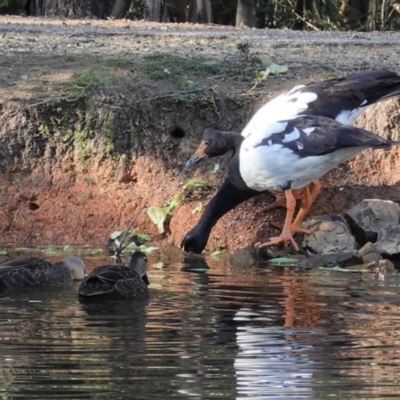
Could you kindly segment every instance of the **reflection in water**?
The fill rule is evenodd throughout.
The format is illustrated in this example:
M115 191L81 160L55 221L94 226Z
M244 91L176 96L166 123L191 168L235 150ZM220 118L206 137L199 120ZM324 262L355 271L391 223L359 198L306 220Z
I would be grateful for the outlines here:
M100 303L79 303L76 285L62 290L27 290L0 292L0 335L1 397L17 399L163 399L181 398L206 399L210 398L233 399L361 398L396 397L400 364L400 308L399 304L400 278L395 274L383 277L372 274L357 274L323 271L301 271L291 268L271 268L252 260L251 254L242 251L216 260L193 257L182 258L175 253L160 255L163 265L154 257L148 262L151 296L149 304L119 301Z

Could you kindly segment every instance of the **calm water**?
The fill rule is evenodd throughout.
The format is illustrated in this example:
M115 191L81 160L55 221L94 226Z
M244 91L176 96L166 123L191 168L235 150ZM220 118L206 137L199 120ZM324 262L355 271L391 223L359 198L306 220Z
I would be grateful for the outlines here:
M147 306L128 302L111 302L100 304L81 304L76 296L77 285L61 290L9 292L0 294L0 398L5 399L315 399L340 398L357 399L400 398L400 278L399 274L349 273L322 270L306 271L288 267L270 267L253 260L244 252L213 259L196 258L184 261L178 251L150 257L149 268L151 299ZM91 258L86 260L91 268L110 259Z

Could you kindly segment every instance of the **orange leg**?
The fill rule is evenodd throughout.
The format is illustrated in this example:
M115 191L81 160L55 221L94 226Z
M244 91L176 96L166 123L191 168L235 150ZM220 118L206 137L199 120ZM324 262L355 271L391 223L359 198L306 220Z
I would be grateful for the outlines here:
M292 224L291 229L292 233L297 232L309 234L310 232L299 227L301 224L317 197L321 189L321 184L319 180L315 180L307 187L306 187L302 198L301 203L300 209L295 219Z
M258 243L257 242L255 246L259 248L267 246L283 244L290 242L295 250L298 251L299 249L296 243L293 238L292 234L291 229L292 222L295 211L296 205L296 200L291 189L285 190L286 202L286 207L287 209L286 216L282 232L281 232L280 236L271 238L270 241L262 244Z
M314 180L316 181L311 182L308 186L302 189L301 205L298 213L296 217L291 226L291 230L292 234L297 233L310 234L310 231L299 227L309 211L313 203L316 199L321 189L321 184L318 180ZM270 225L279 229L283 229L282 225L271 222L270 221Z
M278 192L270 192L276 197L276 201L272 203L257 211L257 213L262 213L278 207L286 207L286 197L284 193ZM295 199L297 200L301 199L303 189L298 189L300 190L295 190L292 192Z

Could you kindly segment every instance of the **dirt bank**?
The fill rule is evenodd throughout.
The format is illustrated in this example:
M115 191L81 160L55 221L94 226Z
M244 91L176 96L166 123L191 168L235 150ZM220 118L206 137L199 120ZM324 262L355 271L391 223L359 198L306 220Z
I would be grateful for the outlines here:
M203 129L208 126L239 131L261 103L296 82L340 76L362 69L386 68L399 72L400 34L268 31L209 26L154 24L124 21L71 21L2 17L0 21L0 100L0 244L36 245L73 243L103 245L111 231L126 227L136 210L143 205L163 206L193 177L206 180L211 188L186 190L182 200L173 211L168 232L162 236L144 212L137 221L141 231L149 233L156 244L179 243L184 234L197 220L202 207L214 193L225 174L224 161L214 174L215 162L208 162L191 171L184 171L183 163L195 148ZM347 164L340 166L325 179L326 186L312 209L312 214L343 212L364 198L400 199L399 169L400 165L398 150L387 152L366 152ZM283 210L261 216L254 214L257 208L271 200L267 194L243 204L223 218L213 232L208 248L224 245L234 248L251 244L257 235L268 234L268 229L257 232L264 221L283 219ZM358 123L384 136L400 139L398 124L399 101L391 100L368 111ZM272 62L288 65L289 73L259 82L253 90L255 75ZM178 125L188 133L181 139Z

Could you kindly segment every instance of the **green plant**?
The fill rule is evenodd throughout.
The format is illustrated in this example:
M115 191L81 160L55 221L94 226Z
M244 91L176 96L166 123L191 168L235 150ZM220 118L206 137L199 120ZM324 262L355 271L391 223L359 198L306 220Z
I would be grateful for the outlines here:
M140 232L138 227L133 229L129 230L126 235L131 234L129 235L136 236L140 241L144 242L147 242L151 240L151 239L150 235L143 233ZM110 239L114 240L116 239L123 234L125 234L126 231L114 231L114 232L110 234Z
M255 74L254 84L253 85L249 92L255 89L258 85L260 83L263 81L270 75L284 74L288 71L288 67L285 65L280 65L272 63L263 71L256 71Z
M154 79L162 79L167 76L178 77L182 77L190 73L203 73L207 75L215 75L223 73L226 69L226 65L222 64L211 64L206 60L199 58L186 58L175 55L163 53L157 53L145 57L145 63L143 67L147 74Z
M242 42L237 44L237 49L239 53L239 60L237 68L239 73L242 74L249 69L253 69L256 67L262 67L263 65L262 61L261 61L260 57L251 51L251 44L248 42Z
M86 97L101 89L107 88L109 82L106 77L102 74L98 72L93 68L90 68L79 73L77 73L73 76L72 81L63 83L60 88L61 92L72 100L77 100L83 97Z
M147 209L147 214L152 222L156 225L160 234L165 233L165 223L170 213L181 200L182 196L181 191L169 201L167 205L163 207L159 207L151 206Z
M165 233L165 225L169 217L171 212L179 203L183 198L185 196L197 189L198 190L208 191L211 187L206 181L199 179L194 178L185 183L182 187L183 191L178 192L164 207L160 207L150 206L147 211L147 214L152 222L156 225L160 234Z

